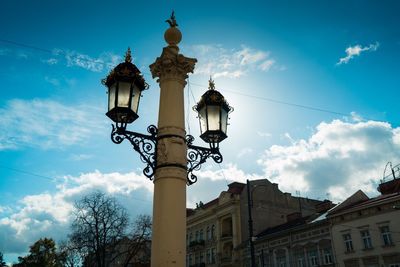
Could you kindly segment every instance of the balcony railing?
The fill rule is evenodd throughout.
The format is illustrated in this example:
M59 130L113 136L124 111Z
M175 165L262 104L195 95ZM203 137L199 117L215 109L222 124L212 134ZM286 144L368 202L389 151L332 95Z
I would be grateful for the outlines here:
M204 247L205 245L205 240L194 240L196 241L192 241L189 243L189 247L191 248L196 247Z

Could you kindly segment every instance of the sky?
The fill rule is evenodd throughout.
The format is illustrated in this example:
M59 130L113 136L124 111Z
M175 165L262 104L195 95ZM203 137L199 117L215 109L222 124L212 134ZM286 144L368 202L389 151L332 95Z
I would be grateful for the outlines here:
M65 240L70 229L74 202L93 191L101 191L116 197L127 209L132 218L140 214L152 214L153 183L142 175L143 164L127 142L117 145L110 140L111 122L105 115L107 104L106 88L100 82L122 59L128 47L132 49L133 61L142 72L150 88L142 94L138 119L128 129L144 133L148 125L158 123L159 86L152 78L148 67L160 55L165 43L163 35L168 26L165 22L173 9L183 37L179 46L181 54L198 59L193 75L189 75L185 92L186 131L196 138L196 145L207 146L199 137L199 124L192 108L207 89L209 76L213 77L216 87L235 109L231 115L227 138L220 145L224 160L220 165L208 160L197 173L199 181L187 189L187 207L194 207L198 201L207 202L216 197L232 182L266 178L278 184L282 191L301 196L340 202L360 188L370 196L375 196L387 162L400 163L400 118L398 106L400 43L400 3L396 1L176 1L39 1L3 0L0 12L0 77L1 84L0 117L0 250L9 262L28 252L29 246L42 237L51 237L58 241Z

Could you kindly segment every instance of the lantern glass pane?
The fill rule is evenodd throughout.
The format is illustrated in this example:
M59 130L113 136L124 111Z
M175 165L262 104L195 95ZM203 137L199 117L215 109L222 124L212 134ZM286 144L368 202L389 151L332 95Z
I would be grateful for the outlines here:
M119 82L118 95L118 107L129 107L129 102L131 95L131 84L126 82Z
M207 122L206 111L206 107L204 106L203 108L198 111L200 123L200 130L202 134L207 131Z
M137 114L138 113L138 109L140 98L141 91L140 91L138 87L133 84L132 96L131 105L131 110Z
M221 110L221 131L226 134L227 132L228 117L228 113L223 107Z
M114 83L109 89L109 97L108 95L109 102L109 106L108 110L110 110L114 108L115 106L116 89L116 84Z
M208 130L211 131L216 131L220 130L220 106L217 106L211 105L207 107L208 125Z

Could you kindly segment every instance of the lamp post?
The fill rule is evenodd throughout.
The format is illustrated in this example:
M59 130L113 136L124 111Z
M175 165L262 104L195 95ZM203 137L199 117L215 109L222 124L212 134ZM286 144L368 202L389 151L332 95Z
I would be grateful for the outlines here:
M255 259L255 255L253 237L253 229L252 210L252 205L253 207L251 192L252 192L250 189L250 182L247 178L247 188L248 208L248 217L249 239L250 248L251 260L251 267L256 267Z
M140 154L140 158L146 165L143 171L144 175L154 181L153 216L151 266L155 267L176 266L181 267L185 266L186 248L186 185L190 185L196 182L197 178L193 171L198 170L205 161L210 157L218 163L222 162L222 156L219 150L219 142L226 138L228 114L232 109L221 94L215 90L214 82L210 79L210 86L208 90L194 108L198 113L201 129L201 138L209 144L208 148L193 145L194 137L186 134L184 121L184 88L186 84L185 80L194 69L196 59L186 57L179 53L178 45L182 37L173 12L171 18L167 20L170 26L165 32L164 37L168 45L164 47L162 53L150 67L153 78L157 78L160 88L158 127L151 124L148 128L148 134L144 134L128 131L126 126L138 118L138 110L141 94L148 86L137 67L131 62L131 56L129 48L124 62L115 67L103 82L108 89L108 110L106 114L115 124L112 129L111 138L114 143L121 144L126 138L132 145L134 150Z
M252 214L253 202L253 191L258 187L266 187L266 185L258 184L254 185L254 188L251 189L251 184L249 180L247 178L246 185L247 183L247 187L248 215L248 220L249 240L250 251L251 261L251 267L256 267L255 252L253 236L254 234ZM264 258L263 249L262 252L262 266L264 266Z

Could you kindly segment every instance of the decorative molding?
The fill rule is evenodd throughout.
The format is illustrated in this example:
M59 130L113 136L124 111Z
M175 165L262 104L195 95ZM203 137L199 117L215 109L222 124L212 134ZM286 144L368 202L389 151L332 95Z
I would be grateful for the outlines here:
M161 80L167 78L177 78L183 81L188 77L187 73L193 73L194 69L197 59L193 58L189 58L182 55L178 53L176 49L172 47L164 47L161 56L157 58L155 62L149 66L153 78L157 77Z

